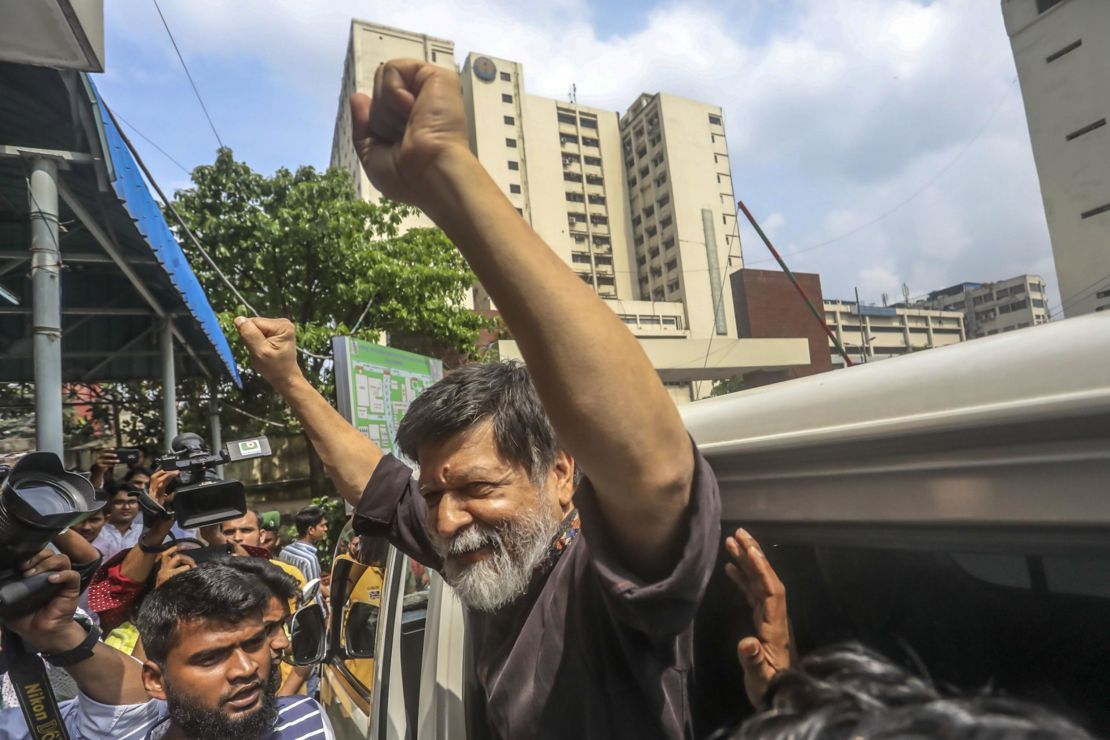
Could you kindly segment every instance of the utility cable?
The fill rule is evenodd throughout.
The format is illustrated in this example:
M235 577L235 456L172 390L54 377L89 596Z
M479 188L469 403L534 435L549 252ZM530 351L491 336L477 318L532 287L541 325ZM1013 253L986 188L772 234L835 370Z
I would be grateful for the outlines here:
M159 15L176 53L193 90L215 137L220 147L224 147L222 140L217 131L212 119L196 84L191 74L165 17L158 3L158 0L152 0L153 3Z

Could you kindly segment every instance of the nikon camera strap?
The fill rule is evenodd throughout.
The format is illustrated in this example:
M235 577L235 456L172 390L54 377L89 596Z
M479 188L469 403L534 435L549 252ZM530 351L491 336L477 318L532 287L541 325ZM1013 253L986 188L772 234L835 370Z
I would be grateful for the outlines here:
M1 653L28 727L28 737L37 740L70 740L64 724L55 694L47 676L45 664L40 656L27 650L19 636L5 628L0 636Z

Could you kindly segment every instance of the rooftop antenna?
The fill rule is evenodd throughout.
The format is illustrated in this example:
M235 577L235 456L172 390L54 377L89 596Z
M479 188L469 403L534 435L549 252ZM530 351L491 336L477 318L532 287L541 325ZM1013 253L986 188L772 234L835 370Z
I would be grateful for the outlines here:
M577 105L577 99L576 84L572 83L569 94L569 102L573 105Z
M910 301L910 289L908 288L908 284L904 283L902 285L902 293L904 297L905 304L908 306Z
M888 306L889 299L889 295L885 292L881 294L882 303L884 307Z

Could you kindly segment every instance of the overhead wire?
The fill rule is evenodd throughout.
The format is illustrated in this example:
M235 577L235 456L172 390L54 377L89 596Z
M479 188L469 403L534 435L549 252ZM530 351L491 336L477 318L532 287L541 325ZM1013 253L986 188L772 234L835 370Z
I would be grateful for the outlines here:
M117 113L116 117L127 126L131 129L141 138L154 148L180 169L187 175L191 175L191 171L183 165L176 159L121 115Z
M206 118L217 141L220 147L223 148L224 144L216 128L211 116L187 65L168 23L168 22L159 5L157 0L152 0L174 49Z

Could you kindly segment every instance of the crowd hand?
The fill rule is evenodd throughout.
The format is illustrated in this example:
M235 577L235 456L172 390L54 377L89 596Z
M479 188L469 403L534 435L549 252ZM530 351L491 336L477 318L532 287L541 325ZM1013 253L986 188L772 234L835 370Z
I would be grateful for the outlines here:
M148 494L151 498L164 508L169 508L172 504L175 494L167 491L171 481L180 476L180 471L174 470L159 470L153 471L151 476ZM157 520L143 536L143 540L149 545L154 546L159 544L164 540L171 530L174 522L172 518Z
M294 324L288 320L256 317L248 318L240 316L235 319L235 325L248 351L252 366L272 386L279 391L293 381L303 375L297 362L296 349L296 332Z
M743 670L746 694L753 706L759 708L769 683L775 674L791 667L791 640L787 609L785 588L756 541L743 529L738 529L733 536L726 538L725 545L729 561L725 566L726 573L744 595L752 613L755 634L741 639L737 646L738 659Z
M119 464L119 460L113 448L99 451L94 459L90 472L90 480L95 488L102 488L105 483L105 479L108 474L115 466Z
M36 611L7 622L6 627L22 637L37 650L47 652L60 652L76 646L83 639L84 630L73 621L80 593L80 575L72 569L67 556L45 549L20 565L21 574L26 578L41 573L50 573L49 582L61 586L52 599Z
M169 548L159 556L160 564L156 577L155 588L161 587L167 580L196 566L195 560L179 551L177 545Z
M428 189L424 186L441 155L451 151L469 152L466 118L459 89L459 79L454 71L412 59L388 61L376 70L372 98L359 92L351 95L352 136L355 149L371 182L388 197L420 207L420 196Z

